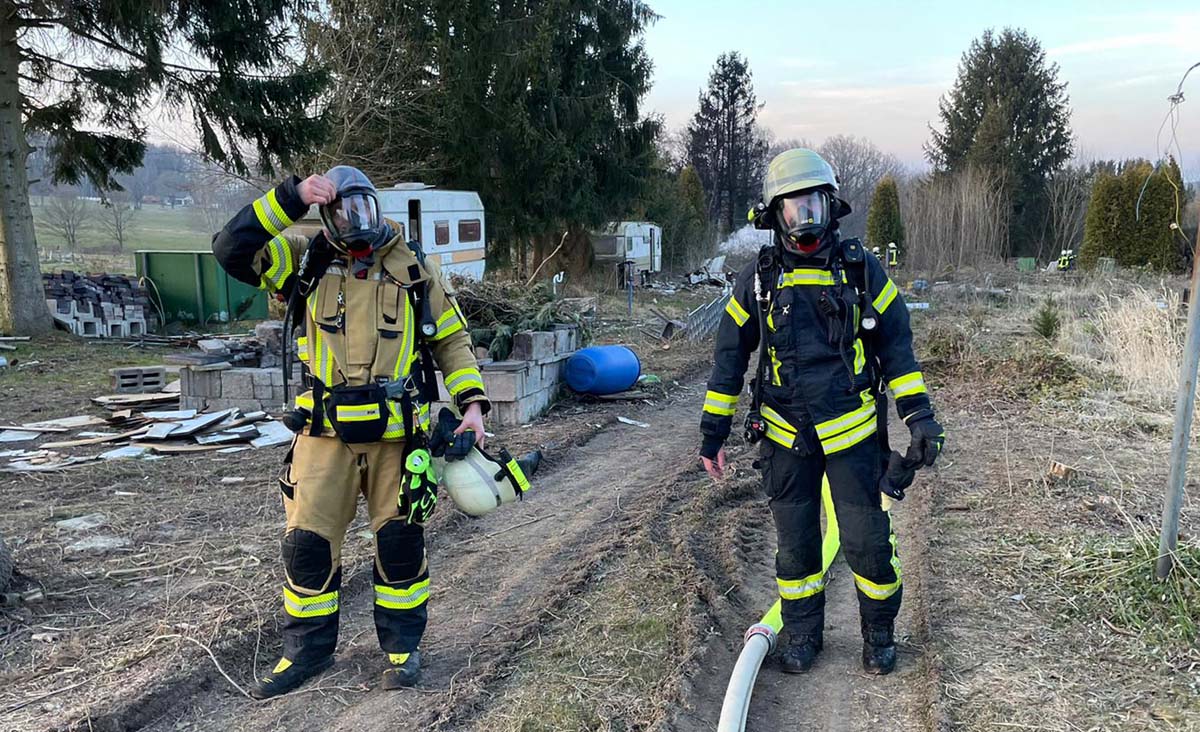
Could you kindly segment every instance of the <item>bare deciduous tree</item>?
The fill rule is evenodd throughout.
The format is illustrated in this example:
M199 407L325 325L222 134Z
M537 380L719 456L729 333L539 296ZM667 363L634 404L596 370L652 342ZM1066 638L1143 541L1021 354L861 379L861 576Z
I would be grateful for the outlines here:
M1039 260L1055 256L1063 249L1080 249L1083 237L1085 218L1091 195L1093 176L1086 165L1070 165L1053 173L1047 181L1046 188L1048 206L1047 217L1047 235L1042 238L1037 254ZM1051 249L1048 253L1044 251L1047 242Z
M966 267L976 267L1001 260L1007 245L1007 218L1011 206L1004 181L996 175L986 173L974 167L952 174L929 175L909 180L900 186L902 211L907 229L906 266L911 270L934 273Z
M133 230L138 210L132 206L129 193L122 191L115 191L108 194L104 203L104 209L99 219L102 229L115 243L118 251L123 250Z
M91 218L93 211L87 202L73 192L65 194L52 196L48 201L43 211L43 222L48 230L62 240L72 255L76 252L81 235L90 229Z

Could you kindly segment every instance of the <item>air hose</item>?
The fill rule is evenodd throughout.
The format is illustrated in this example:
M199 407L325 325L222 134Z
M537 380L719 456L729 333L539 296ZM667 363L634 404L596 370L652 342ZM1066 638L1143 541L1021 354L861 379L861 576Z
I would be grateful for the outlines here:
M744 645L736 663L728 684L717 728L718 732L744 732L754 685L763 661L776 645L778 636L783 626L781 615L781 601L777 600L759 622L749 627L744 636ZM839 551L840 545L839 530L827 479L823 479L822 490L822 501L826 522L822 543L823 572L827 572Z

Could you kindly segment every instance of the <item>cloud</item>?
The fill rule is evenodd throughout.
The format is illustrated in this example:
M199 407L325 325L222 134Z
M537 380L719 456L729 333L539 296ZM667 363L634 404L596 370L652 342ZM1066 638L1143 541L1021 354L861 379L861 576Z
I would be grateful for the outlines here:
M1047 55L1058 58L1069 56L1092 54L1121 50L1151 48L1190 48L1189 37L1190 33L1180 29L1172 31L1147 33L1137 33L1106 37L1057 46L1048 50Z

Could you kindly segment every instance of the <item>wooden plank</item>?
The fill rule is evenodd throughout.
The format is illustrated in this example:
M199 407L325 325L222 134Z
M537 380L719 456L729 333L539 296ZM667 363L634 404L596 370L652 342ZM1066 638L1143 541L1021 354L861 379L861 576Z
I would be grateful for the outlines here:
M143 427L118 434L109 436L71 440L53 443L47 443L39 446L44 449L51 449L66 448L99 444L137 437L144 433L148 428Z
M172 438L188 437L206 428L217 424L228 418L235 410L225 410L218 412L199 415L192 419L179 423L179 428L171 433Z
M158 454L179 454L214 451L226 447L225 444L200 445L192 444L166 443L157 443L151 444L134 442L132 446L139 447L145 447Z
M0 341L15 341L26 342L31 340L31 337L25 336L26 337L14 336L0 336Z
M101 417L90 415L80 415L69 417L35 422L24 424L22 428L34 430L45 427L54 428L65 428L69 429L86 427L104 424L105 420Z
M0 424L0 430L12 430L29 432L50 433L64 433L72 431L68 428L62 427L33 427L22 425Z

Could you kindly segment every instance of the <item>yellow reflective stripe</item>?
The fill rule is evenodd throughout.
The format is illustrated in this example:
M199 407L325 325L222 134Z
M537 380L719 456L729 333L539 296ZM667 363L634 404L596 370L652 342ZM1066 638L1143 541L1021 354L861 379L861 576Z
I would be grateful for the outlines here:
M927 388L924 381L922 372L917 371L908 373L890 381L888 387L892 392L894 397L897 398L916 394L927 393Z
M892 557L890 562L896 578L892 583L876 583L854 572L855 583L858 589L869 598L876 600L886 600L895 594L901 586L902 582L898 557L895 550L896 537L893 532L890 537L890 541L892 548Z
M332 615L339 610L338 590L314 596L305 596L297 594L285 586L283 590L285 610L291 616L301 618Z
M772 383L777 386L781 386L782 384L780 373L780 369L782 365L781 361L778 359L776 351L774 347L768 347L768 351L771 359L772 371Z
M796 600L813 596L825 590L826 582L824 572L823 572L798 580L788 580L776 578L780 596L783 600Z
M823 452L827 456L849 448L859 443L877 432L877 424L874 418L869 418L856 428L835 437L822 441Z
M870 396L869 392L863 392L861 398L864 403L860 408L831 420L816 425L816 430L819 438L824 439L831 437L859 425L864 419L875 416L876 410L875 402Z
M709 413L724 416L732 415L736 412L737 395L728 395L709 390L706 394L703 411Z
M530 482L523 472L520 466L514 458L505 465L518 484L519 490L523 493L529 490L530 486Z
M400 354L393 371L393 380L400 380L408 376L414 357L415 341L414 316L410 301L404 296L403 329L402 336L403 340Z
M309 358L308 340L307 336L300 336L297 340L297 357L303 362L307 363Z
M262 277L269 282L276 290L280 289L289 276L294 272L293 257L291 247L287 241L281 236L276 236L268 242L272 264Z
M888 278L887 282L883 289L873 301L873 308L880 314L884 313L893 300L897 297L898 291L892 280Z
M807 268L799 268L782 274L779 283L780 287L815 285L831 285L835 284L833 273L827 270ZM847 282L846 274L842 272L842 281Z
M291 219L287 217L277 200L274 188L265 195L253 201L253 208L260 224L272 237L277 236L285 229L293 223Z
M447 321L446 315L439 321L438 328L435 334L430 340L433 341L438 341L450 335L463 329L463 324L455 312L452 310L446 313L453 318Z
M314 407L314 401L310 394L302 394L295 397L295 405L297 409L303 409L307 410L311 413ZM332 424L326 413L323 418L323 425L328 428L332 429Z
M398 589L378 584L374 585L376 596L375 603L380 606L391 609L413 609L425 603L428 599L429 587L429 578L418 582L405 589Z
M338 405L336 408L336 416L339 422L371 421L380 418L379 406L376 404L368 404L366 405Z
M797 431L796 427L790 424L785 418L772 408L764 404L760 408L761 414L769 423L773 423L783 431L790 433L794 436Z
M766 421L766 436L771 440L789 449L795 445L796 437L795 433L787 432L781 429L772 422Z
M382 439L397 439L405 437L402 408L400 403L394 402L388 402L389 414L388 424ZM418 409L416 422L422 430L428 431L430 424L430 404L424 403Z
M865 350L861 339L856 339L853 346L855 355L854 362L854 374L861 374L865 366Z
M477 388L483 391L483 385L482 378L479 371L474 368L466 368L454 372L444 378L446 389L452 397L470 388Z
M745 325L750 316L746 309L737 301L736 297L731 296L726 306L725 310L730 316L739 328Z

